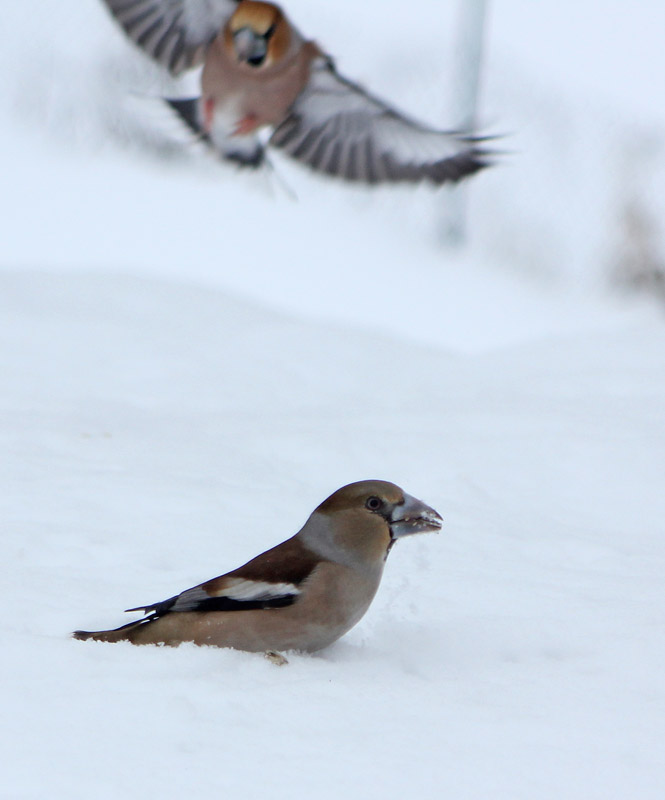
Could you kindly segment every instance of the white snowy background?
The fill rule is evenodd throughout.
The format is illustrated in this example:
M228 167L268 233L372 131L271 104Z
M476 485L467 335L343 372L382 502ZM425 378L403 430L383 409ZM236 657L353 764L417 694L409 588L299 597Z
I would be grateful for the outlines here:
M500 165L467 184L469 241L463 250L441 244L447 194L426 187L366 191L315 177L275 155L266 175L240 173L172 140L158 105L146 99L164 83L92 0L5 3L0 16L0 232L0 513L3 553L1 798L369 797L474 800L662 800L665 788L665 318L656 296L620 293L615 274L636 260L662 264L665 193L665 9L661 2L507 1L490 4L480 118L487 131L508 132ZM257 655L189 646L172 649L75 642L69 630L120 625L124 608L165 597L234 567L296 531L317 504L343 483L370 477L391 479L438 509L446 521L441 535L416 537L394 548L376 601L358 627L317 656L291 655L289 666L278 669ZM339 69L426 121L449 126L456 3L428 0L407 7L393 0L289 1L291 18L336 56Z

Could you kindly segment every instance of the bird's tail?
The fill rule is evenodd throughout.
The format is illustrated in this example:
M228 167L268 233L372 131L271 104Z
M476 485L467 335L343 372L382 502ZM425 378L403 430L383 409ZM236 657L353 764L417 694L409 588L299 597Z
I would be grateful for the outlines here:
M146 620L140 620L131 622L112 630L94 631L89 631L77 630L72 633L72 638L79 640L85 641L89 640L107 642L132 641L131 633L138 627L143 624Z

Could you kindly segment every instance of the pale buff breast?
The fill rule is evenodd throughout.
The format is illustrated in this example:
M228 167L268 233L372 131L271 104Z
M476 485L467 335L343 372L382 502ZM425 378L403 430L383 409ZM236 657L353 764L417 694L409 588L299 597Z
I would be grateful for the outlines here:
M229 110L240 119L245 116L254 116L260 125L276 125L282 122L289 109L308 81L311 62L320 52L314 43L306 43L288 53L276 64L264 69L255 69L243 64L238 64L230 57L221 36L211 46L203 71L201 80L203 101L213 99L220 113L226 116Z

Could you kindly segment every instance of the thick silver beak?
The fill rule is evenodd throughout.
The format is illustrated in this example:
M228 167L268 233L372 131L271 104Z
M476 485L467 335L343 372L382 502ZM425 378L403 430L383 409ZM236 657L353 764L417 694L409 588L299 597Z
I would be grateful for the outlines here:
M434 532L440 531L443 521L441 517L436 511L419 500L405 493L404 503L395 507L390 519L390 525L391 535L393 539L417 533Z
M257 64L261 62L265 58L267 51L267 43L264 37L257 35L251 28L244 27L233 33L233 43L236 54L239 61Z

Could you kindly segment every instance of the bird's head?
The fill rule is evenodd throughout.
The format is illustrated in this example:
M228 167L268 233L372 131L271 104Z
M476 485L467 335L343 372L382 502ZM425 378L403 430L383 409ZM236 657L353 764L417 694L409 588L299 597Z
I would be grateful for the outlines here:
M405 493L400 487L385 481L369 480L350 484L341 488L324 501L313 513L303 531L307 536L309 544L323 555L337 561L344 561L343 555L348 553L362 563L382 563L395 541L399 538L416 533L437 532L441 529L442 519L436 511L421 501Z
M281 10L272 4L255 0L242 0L228 22L225 31L225 42L227 48L237 62L244 64L253 69L258 69L269 66L277 62L285 55L291 40L290 27Z

